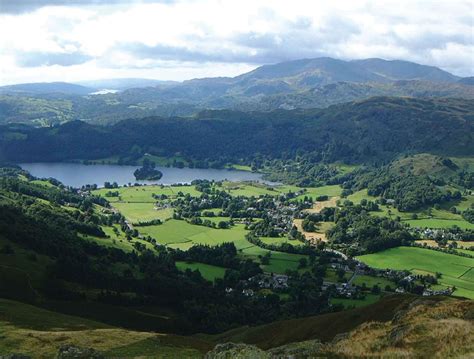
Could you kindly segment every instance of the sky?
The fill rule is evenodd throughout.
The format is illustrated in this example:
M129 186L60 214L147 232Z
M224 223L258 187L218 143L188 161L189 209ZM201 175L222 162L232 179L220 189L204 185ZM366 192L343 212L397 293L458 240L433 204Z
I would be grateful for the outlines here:
M345 60L368 58L400 59L439 67L460 76L474 76L474 0L431 1L423 0L330 0L128 0L0 0L0 85L29 82L58 81L76 82L85 80L132 77L179 81L194 78L238 75L262 65L297 59L327 56Z

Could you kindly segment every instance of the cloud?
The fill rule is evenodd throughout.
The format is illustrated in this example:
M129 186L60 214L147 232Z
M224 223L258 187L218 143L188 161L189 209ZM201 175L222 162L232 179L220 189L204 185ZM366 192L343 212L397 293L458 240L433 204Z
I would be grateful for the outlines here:
M98 77L122 75L126 72L143 77L158 76L162 79L182 80L197 76L208 76L217 75L232 75L259 65L303 58L327 56L346 60L376 57L388 59L399 59L437 66L460 75L474 75L474 25L471 15L474 11L474 4L469 0L455 0L448 2L420 0L401 2L397 0L358 1L270 0L184 0L168 1L146 0L139 1L113 0L106 1L90 0L37 0L0 0L0 33L9 35L0 37L0 82L12 81L24 75L24 68L30 76L36 67L38 72L54 75L55 71L64 75L70 69L87 68L89 72L75 75L80 76L104 73Z
M0 13L9 14L19 14L31 12L46 6L99 6L122 5L128 5L133 3L137 4L144 3L148 3L171 2L171 0L114 0L44 0L2 0L0 3Z
M54 65L65 66L69 66L76 65L84 63L93 59L93 57L88 55L76 52L74 53L62 53L40 52L27 52L25 53L16 55L16 60L18 65L24 67L31 67L50 66Z

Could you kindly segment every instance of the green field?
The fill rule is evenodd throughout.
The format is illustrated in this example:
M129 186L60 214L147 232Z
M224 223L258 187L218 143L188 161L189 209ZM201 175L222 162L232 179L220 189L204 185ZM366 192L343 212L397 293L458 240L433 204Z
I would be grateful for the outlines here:
M287 238L289 237L259 237L259 238L264 244L269 245L276 245L278 246L284 244L290 244L293 246L300 246L304 245L304 243L300 241L296 240L291 240Z
M465 210L470 207L471 203L474 203L474 196L468 195L460 201L454 202L444 203L440 209L430 208L412 212L401 212L392 206L383 205L379 205L380 211L370 213L376 216L384 216L393 218L398 217L403 221L413 227L424 228L450 228L455 225L463 229L474 229L474 224L470 223L463 219L461 215L452 213L449 209L453 206L460 210ZM369 196L366 189L353 193L346 198L357 204L363 199L374 201L378 198ZM417 214L418 219L412 219L413 214Z
M217 245L226 242L233 242L237 248L244 248L252 245L245 238L246 231L244 225L238 224L228 229L216 229L204 226L192 225L183 220L177 220L171 219L160 225L137 227L141 234L148 235L156 239L159 244L167 245L173 248L177 248L185 250L196 244L211 245Z
M157 195L161 195L163 194L169 197L176 197L180 192L184 194L189 194L193 196L199 196L201 193L195 189L195 187L190 185L176 186L146 185L148 186L143 186L123 187L112 189L107 189L103 188L93 191L93 194L101 196L105 198L110 202L146 202L153 203L157 201L153 198L153 194ZM110 191L114 192L118 191L120 197L107 197L106 193Z
M258 197L262 195L270 195L274 196L278 195L282 192L275 187L269 186L262 184L258 183L236 182L230 182L226 181L222 183L221 189L226 191L233 196Z
M294 193L303 190L303 188L291 185L282 185L270 186L258 183L236 182L223 182L222 188L234 196L258 197L262 195L270 195L274 196L291 192ZM321 195L328 195L329 197L340 196L342 189L339 185L330 185L326 186L308 188L304 188L305 194L295 197L300 200L306 196L314 198Z
M142 244L147 248L153 250L154 248L152 244L146 241L139 238L134 238L130 241L127 240L125 234L121 230L119 225L113 225L120 231L118 235L114 232L112 227L104 226L101 227L104 232L107 236L106 238L83 235L82 234L82 238L92 241L104 246L109 247L117 248L125 251L126 252L130 252L134 250L133 244L136 242Z
M182 261L178 261L176 264L177 268L182 271L189 269L193 271L197 270L201 273L202 277L212 282L217 278L223 278L225 274L226 268L216 266L202 263L190 263Z
M270 261L268 265L263 265L261 266L264 271L273 273L284 274L288 270L298 270L299 260L302 258L306 258L307 256L267 250L260 247L251 245L251 246L243 249L239 251L240 255L244 258L249 258L258 261L259 257L264 255L269 252L271 253Z
M474 229L474 224L468 222L464 220L450 219L432 218L428 219L407 220L406 223L410 224L410 226L415 227L422 228L426 227L431 228L450 228L454 226L458 226L462 229Z
M409 270L414 272L435 274L437 272L442 273L442 278L438 281L442 284L448 286L455 286L459 289L454 294L465 296L474 300L474 281L472 277L472 269L474 266L474 259L459 256L422 248L410 247L397 247L377 253L359 256L358 259L372 267L383 269L387 268L399 270Z
M387 285L393 289L395 289L396 285L395 283L385 278L379 277L375 277L364 275L359 275L354 279L353 284L360 286L361 286L364 282L367 288L371 288L375 285L378 285L383 291Z
M246 240L245 236L248 232L242 224L237 224L229 229L216 229L203 226L193 225L181 220L170 220L161 225L137 227L141 234L148 235L156 239L158 243L177 249L186 250L197 244L215 246L227 242L233 242L242 258L250 258L258 261L258 255L262 256L266 254L268 250L256 246ZM275 251L269 251L272 253L269 265L262 265L263 271L278 273L284 273L288 269L297 270L300 258L306 257L302 255L286 253Z
M328 185L326 186L307 188L304 194L297 197L295 198L303 200L305 196L311 197L314 199L313 200L317 197L322 195L326 195L330 197L340 196L342 191L342 188L338 185ZM291 186L287 186L287 187L292 189L293 192L300 190L302 189L297 187Z

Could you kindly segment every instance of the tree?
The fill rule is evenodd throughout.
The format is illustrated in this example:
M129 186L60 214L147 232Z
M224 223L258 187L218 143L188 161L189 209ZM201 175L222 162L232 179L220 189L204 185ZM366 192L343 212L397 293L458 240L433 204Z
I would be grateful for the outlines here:
M304 257L299 260L299 264L298 268L306 268L307 266L307 259Z

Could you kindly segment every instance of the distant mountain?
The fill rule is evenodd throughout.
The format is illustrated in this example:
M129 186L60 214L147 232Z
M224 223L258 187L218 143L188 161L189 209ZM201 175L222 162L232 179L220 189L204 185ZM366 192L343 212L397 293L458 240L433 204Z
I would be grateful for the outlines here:
M49 83L31 83L19 84L4 86L0 87L0 94L22 94L26 93L33 94L57 94L80 95L86 95L96 90L93 88L87 87L75 84L63 82L51 82Z
M171 81L163 81L151 79L137 78L120 78L116 79L106 79L86 81L82 81L77 84L97 89L124 90L134 88L152 87L157 86L166 85L177 84L177 82Z
M81 84L53 83L25 84L0 87L0 123L19 122L43 126L77 120L83 120L94 123L111 124L125 119L140 118L150 116L192 116L204 109L229 109L243 111L271 111L277 109L295 109L324 108L335 104L366 99L375 96L389 96L423 98L451 98L474 99L473 78L460 78L438 68L404 61L389 61L377 59L346 61L329 58L299 60L261 66L252 71L235 77L204 78L178 82L133 78L111 79L81 82ZM88 96L93 93L98 95Z
M230 108L233 104L239 106L241 102L255 101L255 97L282 95L297 94L306 91L322 88L326 86L343 82L350 84L363 84L372 88L385 87L378 95L391 95L389 85L401 81L424 81L424 93L429 94L430 90L429 82L440 84L455 84L460 78L438 68L405 61L391 61L376 59L346 61L325 57L327 58L306 59L291 61L270 65L261 66L252 71L232 78L226 77L195 79L168 86L151 89L131 89L127 96L139 97L143 96L154 101L174 102L184 102L211 108ZM471 94L465 95L463 90L458 88L455 92L469 98ZM445 92L450 96L450 89ZM394 89L399 86L394 85Z
M316 87L305 91L287 94L280 94L265 96L260 98L256 101L249 100L240 102L235 108L248 111L260 110L261 111L267 111L278 108L285 109L308 108L324 108L335 104L352 101L366 99L375 96L391 96L425 98L455 98L474 99L474 87L469 86L458 83L444 83L414 80L408 81L403 80L389 83L357 83L341 82L320 87Z
M391 81L404 80L421 80L437 82L456 82L460 78L436 67L424 65L406 61L396 60L389 61L376 58L371 58L373 59L355 60L351 61L352 64L356 64L370 72Z
M466 78L462 78L457 82L464 85L468 85L473 86L474 84L474 77L464 77Z

